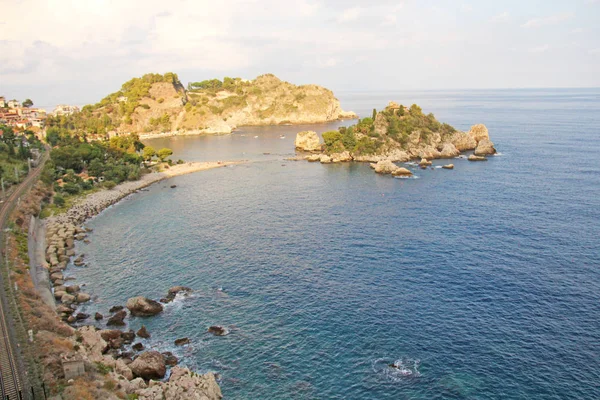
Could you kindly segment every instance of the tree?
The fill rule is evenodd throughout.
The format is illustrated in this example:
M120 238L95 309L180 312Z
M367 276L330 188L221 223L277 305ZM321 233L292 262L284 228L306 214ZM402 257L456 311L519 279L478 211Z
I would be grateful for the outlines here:
M377 110L374 108L372 112L372 117L373 121L375 121L377 114Z
M32 106L33 106L34 103L33 103L31 99L25 99L27 100L23 101L22 106L28 108Z
M156 156L156 152L154 148L150 146L146 146L143 150L143 159L146 161L151 161L154 156Z
M158 150L156 155L157 155L161 162L164 162L165 160L166 159L173 154L173 151L169 148L163 148L159 150Z

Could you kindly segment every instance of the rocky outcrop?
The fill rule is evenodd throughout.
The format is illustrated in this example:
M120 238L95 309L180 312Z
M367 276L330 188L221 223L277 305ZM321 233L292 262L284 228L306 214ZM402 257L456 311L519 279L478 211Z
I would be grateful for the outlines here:
M295 146L297 150L309 152L317 152L321 151L322 145L319 137L316 132L312 131L302 131L297 134L295 140Z
M460 153L460 152L453 143L449 142L445 142L447 143L444 143L440 152L440 158L452 158L456 157L461 154Z
M339 153L334 153L330 155L331 159L333 163L344 162L348 162L353 160L352 156L351 156L350 152L346 151Z
M442 168L445 169L451 170L454 169L454 164L446 164L448 165L443 165Z
M142 296L139 296L128 299L126 306L129 310L133 316L153 316L162 312L164 308L163 305L156 301L146 298Z
M117 312L107 320L107 326L124 326L125 324L124 320L128 313L124 310L122 310Z
M471 127L468 133L478 144L481 140L488 139L489 141L489 133L487 127L483 124L476 124Z
M176 346L180 346L185 345L190 343L190 342L189 338L185 337L183 338L179 338L174 341L174 343Z
M136 332L137 336L144 338L150 338L151 335L150 334L147 330L147 329L143 324L140 329Z
M468 157L469 162L470 161L487 161L487 159L485 157L481 156L477 156L473 154Z
M146 380L155 379L160 379L164 377L166 373L166 366L164 360L164 356L160 353L156 351L146 351L138 356L129 366L134 376L142 378Z
M202 375L195 374L185 368L173 367L168 382L156 382L146 388L135 391L140 400L158 400L162 399L177 400L188 400L192 399L207 400L220 400L223 396L213 373L209 373Z
M473 136L466 132L457 131L452 134L450 138L451 143L455 146L456 149L460 151L466 151L475 149L477 145L477 141L475 140Z
M394 176L409 176L413 175L411 171L403 167L399 167L399 168L393 171L392 174Z
M208 328L208 332L213 334L216 336L224 336L228 334L229 334L229 330L225 327L217 325L213 325L215 326L211 326Z
M412 172L406 168L400 167L388 160L384 160L376 163L376 164L372 163L371 166L377 173L382 174L391 174L395 176L408 176L412 175Z
M493 143L488 139L483 139L479 141L477 146L474 152L475 155L480 156L488 155L492 155L496 153L496 149L494 147Z

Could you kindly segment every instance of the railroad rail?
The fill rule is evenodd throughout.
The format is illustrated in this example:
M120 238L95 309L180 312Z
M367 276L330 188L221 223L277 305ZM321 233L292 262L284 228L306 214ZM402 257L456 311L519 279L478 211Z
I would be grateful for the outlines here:
M29 387L23 365L22 357L14 333L14 321L10 314L9 299L13 296L10 286L4 286L2 273L0 276L0 374L1 400L27 400L31 398L27 389ZM0 247L5 253L5 244L4 230L8 217L17 204L21 196L33 186L41 173L43 167L49 156L49 148L43 154L38 166L30 172L23 182L19 184L11 194L5 200L0 207ZM1 267L6 269L8 274L10 274L7 264ZM8 292L3 289L9 287Z

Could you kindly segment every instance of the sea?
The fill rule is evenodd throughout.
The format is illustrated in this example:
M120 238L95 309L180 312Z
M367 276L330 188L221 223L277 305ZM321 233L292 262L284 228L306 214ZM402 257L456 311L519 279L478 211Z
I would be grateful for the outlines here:
M184 285L194 289L191 297L178 296L159 316L128 318L128 330L146 326L152 336L141 340L145 347L175 353L181 364L198 372L215 371L225 399L600 399L600 89L530 89L512 90L337 92L343 108L366 117L392 100L404 104L418 103L425 111L463 131L477 123L485 123L499 153L484 162L469 162L465 159L435 160L431 169L423 170L407 165L415 174L410 180L377 175L365 163L323 164L286 160L294 155L294 135L301 130L327 131L355 121L299 126L241 127L231 135L174 137L146 140L147 146L173 148L175 160L202 161L248 160L241 164L172 178L126 198L88 222L91 244L77 243L77 252L85 254L88 266L67 269L94 299L82 311L108 313L108 309L134 296L164 297L171 286ZM214 336L206 331L213 324L228 328L227 336ZM190 345L174 346L175 338L189 337ZM455 170L437 168L452 161Z

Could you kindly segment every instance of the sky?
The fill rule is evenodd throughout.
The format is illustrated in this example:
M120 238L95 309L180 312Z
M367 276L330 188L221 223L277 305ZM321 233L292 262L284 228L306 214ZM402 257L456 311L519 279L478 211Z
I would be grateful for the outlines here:
M80 105L97 102L106 95L119 89L123 82L150 72L176 72L183 83L227 76L250 79L264 73L273 73L282 79L298 84L316 83L337 91L356 91L568 87L600 87L600 0L463 0L454 1L382 0L361 1L345 0L168 0L0 0L0 95L16 99L32 98L37 105L65 103Z

